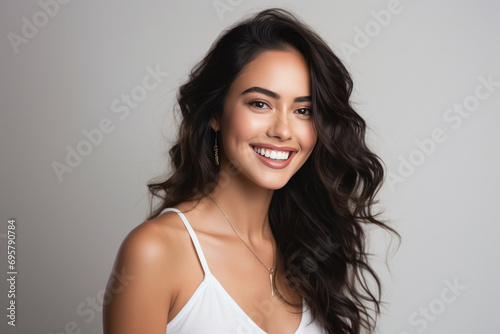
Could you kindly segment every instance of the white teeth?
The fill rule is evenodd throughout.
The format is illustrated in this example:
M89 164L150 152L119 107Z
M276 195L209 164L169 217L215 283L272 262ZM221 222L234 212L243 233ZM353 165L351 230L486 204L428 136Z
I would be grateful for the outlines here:
M259 154L268 158L275 160L287 160L290 152L286 151L277 151L261 148L254 146L253 147L254 151Z

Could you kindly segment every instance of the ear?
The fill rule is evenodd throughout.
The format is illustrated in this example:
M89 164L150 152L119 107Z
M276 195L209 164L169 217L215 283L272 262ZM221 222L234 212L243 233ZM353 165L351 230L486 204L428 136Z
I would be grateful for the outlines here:
M211 125L210 123L211 128L215 131L218 131L219 129L219 122L217 118L215 116L211 121Z

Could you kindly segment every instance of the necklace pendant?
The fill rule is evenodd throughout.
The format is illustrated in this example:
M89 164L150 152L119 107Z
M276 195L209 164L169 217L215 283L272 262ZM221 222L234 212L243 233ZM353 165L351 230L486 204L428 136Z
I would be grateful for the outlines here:
M272 268L269 272L270 283L271 291L271 296L274 296L273 281L273 272Z

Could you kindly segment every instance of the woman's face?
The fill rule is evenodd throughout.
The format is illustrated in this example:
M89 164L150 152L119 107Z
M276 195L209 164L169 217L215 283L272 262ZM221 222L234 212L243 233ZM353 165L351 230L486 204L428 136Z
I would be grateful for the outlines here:
M308 159L316 143L317 137L311 113L310 80L307 65L302 55L295 50L285 51L272 50L263 52L245 66L231 86L227 94L221 119L213 121L212 127L219 130L218 140L222 147L219 152L222 166L226 166L227 161L235 161L240 172L237 177L245 177L257 185L269 189L278 189L283 187Z

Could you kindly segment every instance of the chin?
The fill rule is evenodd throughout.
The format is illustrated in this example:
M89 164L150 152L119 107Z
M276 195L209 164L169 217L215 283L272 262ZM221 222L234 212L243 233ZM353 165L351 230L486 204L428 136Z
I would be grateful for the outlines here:
M275 180L261 180L260 182L256 182L256 184L263 188L269 189L272 190L277 190L282 188L288 183L289 179L283 180L279 180L273 179Z

